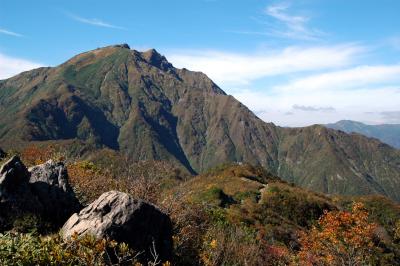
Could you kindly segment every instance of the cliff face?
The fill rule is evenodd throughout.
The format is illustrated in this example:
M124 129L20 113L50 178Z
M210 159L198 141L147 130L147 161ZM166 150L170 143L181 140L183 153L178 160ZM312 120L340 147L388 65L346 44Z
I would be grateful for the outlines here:
M7 148L13 146L15 142L50 140L78 139L99 147L105 146L125 153L135 160L152 159L167 160L182 165L192 172L200 172L223 162L244 161L262 166L290 181L312 189L329 193L358 194L379 193L400 201L400 196L396 192L400 187L400 152L378 141L358 135L352 135L318 126L294 129L282 128L262 121L247 108L231 96L227 95L203 73L174 68L165 58L154 50L143 52L131 50L125 45L116 45L83 53L56 67L36 69L0 82L0 146Z

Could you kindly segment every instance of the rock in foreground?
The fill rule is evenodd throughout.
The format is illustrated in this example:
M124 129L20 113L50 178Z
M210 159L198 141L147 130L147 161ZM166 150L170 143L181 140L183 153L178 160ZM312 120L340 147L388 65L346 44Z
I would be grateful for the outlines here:
M36 227L35 222L43 222L51 227L45 229L58 229L75 212L79 211L80 205L71 187L68 182L68 174L63 164L50 161L42 165L33 167L28 170L18 156L14 156L3 165L0 169L0 232L11 229L15 227L15 222L19 220L30 226ZM26 217L32 217L30 221L26 221Z
M7 153L0 148L0 159L2 159L6 157L7 155Z
M0 198L1 202L6 202L15 199L16 193L18 191L22 188L27 189L26 185L27 185L29 178L29 173L24 165L21 161L19 157L14 156L5 163L0 169Z
M52 218L53 222L60 226L74 213L79 211L81 208L80 204L75 195L68 181L68 174L66 168L62 162L57 163L52 160L46 161L46 163L29 168L30 176L29 180L31 189L45 208L44 209L44 216Z
M27 215L34 216L43 212L43 206L32 192L29 186L29 173L26 167L21 161L19 157L14 156L3 164L0 170L0 232L11 229L15 226L14 223L19 219L24 219Z
M77 214L74 214L65 224L61 230L63 238L66 239L70 237L75 233L79 235L90 234L96 237L101 238L108 237L119 242L125 242L132 248L137 251L144 251L144 257L151 259L150 249L152 249L154 243L156 251L162 260L166 260L171 257L172 247L172 225L169 217L155 206L141 200L137 200L125 193L114 191L110 191L103 194L96 200Z

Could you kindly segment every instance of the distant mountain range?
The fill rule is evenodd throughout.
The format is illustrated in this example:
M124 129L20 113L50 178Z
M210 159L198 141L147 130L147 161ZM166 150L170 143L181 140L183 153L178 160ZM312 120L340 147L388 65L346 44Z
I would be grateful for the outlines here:
M358 133L370 137L376 138L383 142L388 144L396 148L400 149L400 124L390 124L372 125L368 125L360 122L348 120L342 120L335 123L325 125L331 129L341 130L348 133Z
M223 162L246 162L264 167L274 174L299 185L317 191L350 195L363 194L382 194L400 202L400 151L378 141L361 135L349 134L317 125L303 128L283 128L263 121L233 97L228 95L203 73L174 68L166 58L153 49L143 52L132 50L126 45L114 45L80 54L58 66L35 69L0 82L0 147L8 149L34 141L61 140L78 140L96 147L106 147L123 152L135 160L144 160L148 159L165 160L181 165L193 173L202 172Z

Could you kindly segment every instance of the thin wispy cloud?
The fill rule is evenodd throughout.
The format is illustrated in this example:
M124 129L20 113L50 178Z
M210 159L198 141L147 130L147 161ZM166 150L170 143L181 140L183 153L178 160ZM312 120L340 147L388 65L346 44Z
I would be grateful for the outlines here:
M80 16L74 15L76 14L67 13L68 16L72 19L79 22L90 25L100 27L109 28L113 29L126 30L126 28L120 26L114 25L110 23L104 21L100 19L94 18L85 18Z
M263 16L252 16L251 19L258 24L262 25L265 28L261 30L253 30L249 29L243 30L228 30L224 32L248 35L252 35L271 36L275 37L307 41L317 41L327 34L320 30L311 27L309 24L311 17L303 15L295 15L291 13L291 5L285 2L271 5L266 7L262 12Z
M312 40L316 40L320 38L324 33L318 30L309 27L308 22L310 21L310 17L307 16L295 15L289 13L290 5L287 3L280 3L266 7L264 13L271 18L275 20L276 24L276 28L268 29L268 33L276 35L282 37L297 39Z
M0 34L3 34L16 37L23 37L23 35L9 30L2 28L0 28Z

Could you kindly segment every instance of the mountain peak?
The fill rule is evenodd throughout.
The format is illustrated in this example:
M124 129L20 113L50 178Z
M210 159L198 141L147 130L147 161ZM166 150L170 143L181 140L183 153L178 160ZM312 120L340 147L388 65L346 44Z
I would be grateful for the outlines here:
M124 45L111 45L77 55L65 63L50 69L37 70L0 82L0 145L6 149L27 144L31 141L76 141L86 150L105 147L123 152L133 160L166 160L177 164L191 172L201 172L224 162L247 162L268 168L271 172L289 181L318 191L352 195L356 194L379 193L400 201L400 151L361 135L351 135L317 126L302 128L282 128L265 123L232 96L227 95L203 73L175 69L166 58L154 49L141 52L129 49Z
M126 49L130 49L130 46L128 44L124 43L122 44L113 45L115 46L113 47L125 48Z
M168 62L168 60L162 55L154 49L150 49L146 51L141 53L142 54L142 58L144 59L150 64L154 66L163 70L167 70L171 68L172 68L172 64Z
M142 54L150 56L158 56L162 57L162 56L156 49L152 48L147 50L143 52L142 53Z

